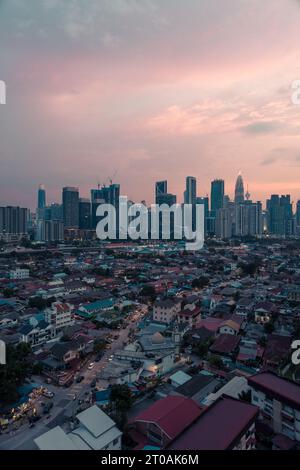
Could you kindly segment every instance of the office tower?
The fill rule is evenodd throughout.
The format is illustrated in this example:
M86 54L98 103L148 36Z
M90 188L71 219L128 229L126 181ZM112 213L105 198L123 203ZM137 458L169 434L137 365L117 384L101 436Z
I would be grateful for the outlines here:
M295 223L295 233L298 237L300 234L300 201L299 199L296 206Z
M209 210L209 197L207 196L203 197L197 197L196 200L196 204L203 204L204 206L205 227L205 236L208 232L208 228Z
M267 200L268 224L268 232L273 235L282 236L289 236L293 234L293 217L292 204L290 199L290 195L271 195L271 199Z
M79 225L79 189L76 187L64 187L62 196L63 208L63 219L65 228L70 229L78 229Z
M235 198L234 200L235 204L241 204L243 203L245 199L244 194L244 186L243 179L241 173L239 173L239 174L236 181L235 190Z
M188 176L186 179L186 188L184 194L184 203L187 204L196 204L196 178L194 177Z
M49 220L56 221L63 221L63 206L60 204L55 203L51 203L51 205L46 207L49 214Z
M254 236L261 235L263 231L262 216L262 207L261 202L253 203L249 200L241 204L235 204L235 235L243 237L244 236Z
M156 204L160 204L160 196L168 193L167 187L168 185L166 180L163 181L160 181L155 183L155 202Z
M91 227L91 204L89 199L87 198L80 198L79 201L79 228L83 230L89 230Z
M159 201L158 205L167 204L165 205L171 206L177 202L177 196L173 194L169 193L164 193L166 194L161 194L158 199Z
M44 243L64 241L64 225L62 221L56 220L39 220L37 222L36 237L36 241L42 242Z
M229 208L222 208L217 210L216 214L215 227L215 232L217 237L223 239L227 239L232 237L233 233L233 217L232 210Z
M217 210L223 208L224 200L224 180L220 179L217 179L211 182L211 208L212 216L215 216Z
M296 208L296 226L299 227L300 227L300 200L298 200Z
M38 191L38 209L43 209L46 205L46 191L44 185L40 185Z
M10 206L5 206L0 208L0 236L3 236L5 238L9 238L10 235L14 235L19 236L28 234L28 228L29 210L25 208Z

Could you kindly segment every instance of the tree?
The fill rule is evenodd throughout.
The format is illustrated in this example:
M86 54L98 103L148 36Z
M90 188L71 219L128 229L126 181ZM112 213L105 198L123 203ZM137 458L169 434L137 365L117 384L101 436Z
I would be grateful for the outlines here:
M25 343L20 343L15 347L7 344L6 355L6 364L0 366L0 403L13 403L19 398L17 390L24 381L31 367L28 357L31 352L31 346Z
M192 283L192 287L195 288L203 288L209 284L209 278L205 276L200 276L200 277L193 280Z
M111 391L110 398L110 402L118 412L128 412L132 406L134 399L133 401L133 396L131 391L129 387L125 384L116 384L112 386Z
M134 398L129 387L125 384L116 384L111 387L110 400L110 405L113 410L114 415L118 426L122 429L124 429L126 425L127 421L127 413L130 409L134 401Z
M10 288L5 288L3 291L3 295L5 298L9 298L13 296L14 294L14 290Z
M220 368L223 366L223 362L221 358L219 356L213 355L211 357L210 355L209 361L210 365L219 369Z
M94 352L98 353L103 351L105 349L106 345L106 341L102 339L97 339L94 344Z
M273 333L274 329L275 329L274 324L272 321L269 322L264 325L264 331L268 334L269 334Z
M46 308L47 306L47 301L41 297L40 296L36 296L29 299L28 303L29 307L33 308L37 308L38 310L42 310Z

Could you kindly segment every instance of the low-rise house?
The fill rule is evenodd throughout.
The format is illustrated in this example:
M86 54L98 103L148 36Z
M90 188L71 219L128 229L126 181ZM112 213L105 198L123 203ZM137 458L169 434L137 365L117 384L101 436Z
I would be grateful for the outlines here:
M189 328L193 328L201 319L201 311L200 307L192 307L185 305L184 309L179 312L177 316L177 320L179 323L183 323L188 324Z
M41 320L33 325L29 323L20 328L19 332L20 334L20 341L27 343L34 347L40 346L49 341L57 337L57 333L56 328L52 325L48 323L44 320Z
M276 369L280 364L284 360L287 358L291 350L291 346L292 340L291 336L284 336L276 334L271 334L268 339L263 357L263 362L264 366Z
M156 402L147 409L136 416L130 423L137 434L138 433L147 438L148 444L157 445L161 448L165 448L169 443L177 437L197 419L201 413L201 409L193 400L180 396L169 396Z
M237 351L240 339L240 336L237 336L225 334L220 334L215 340L213 344L209 348L212 353L217 354L223 356L234 356Z
M66 433L59 425L35 439L34 441L39 450L91 450L102 451L107 450L112 451L117 450L121 450L121 441L122 433L117 427L114 421L96 405L95 405L76 415L76 417L79 423L72 432Z
M208 374L201 374L201 373L191 378L183 384L175 389L173 393L182 395L188 398L192 399L200 405L204 398L208 395L215 391L220 385L220 381L212 375Z

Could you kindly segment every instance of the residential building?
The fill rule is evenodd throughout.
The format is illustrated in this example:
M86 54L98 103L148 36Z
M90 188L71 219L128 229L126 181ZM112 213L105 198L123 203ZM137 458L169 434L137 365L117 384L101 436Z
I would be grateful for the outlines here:
M255 449L255 422L258 416L259 411L257 407L230 397L222 396L203 411L195 422L170 443L166 450L181 450L189 451L194 450L198 451L203 450L251 450Z
M276 434L282 434L295 441L300 442L300 385L296 383L281 377L271 372L261 372L247 379L252 391L252 403L260 408L260 419L268 425Z
M88 450L105 451L103 450L114 451L121 450L121 441L122 433L117 427L114 421L96 405L95 405L76 415L79 425L74 428L71 432L67 433L59 426L54 428L35 439L35 443L40 450Z
M45 319L49 324L53 325L57 329L61 329L70 326L74 324L74 320L72 312L72 308L70 304L58 302L54 302L51 306L44 311Z
M9 276L11 280L19 280L28 279L30 276L30 270L27 268L17 268L14 270L10 271Z
M168 299L164 300L156 301L153 306L153 320L160 322L169 324L174 320L179 313L181 309L181 300L176 298L177 299Z

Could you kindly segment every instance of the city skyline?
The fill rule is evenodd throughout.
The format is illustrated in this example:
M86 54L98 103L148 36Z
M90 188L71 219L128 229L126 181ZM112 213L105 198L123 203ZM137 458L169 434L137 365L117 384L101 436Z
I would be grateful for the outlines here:
M142 0L138 3L130 0L75 2L49 0L42 2L0 2L1 78L7 84L7 104L0 108L1 171L0 182L0 204L24 202L21 205L33 207L35 197L33 189L36 181L47 184L49 200L58 200L58 188L74 184L81 187L82 196L87 196L90 187L107 179L112 169L118 171L118 181L130 198L151 200L153 183L166 174L173 193L183 194L185 174L197 177L199 194L210 193L210 180L222 177L227 181L227 193L233 194L236 173L242 168L254 200L265 200L271 194L290 194L295 202L299 197L299 125L300 107L292 103L292 83L300 78L299 39L300 3L296 0L237 1L189 0L183 5L179 0L166 1L163 5L157 0Z

